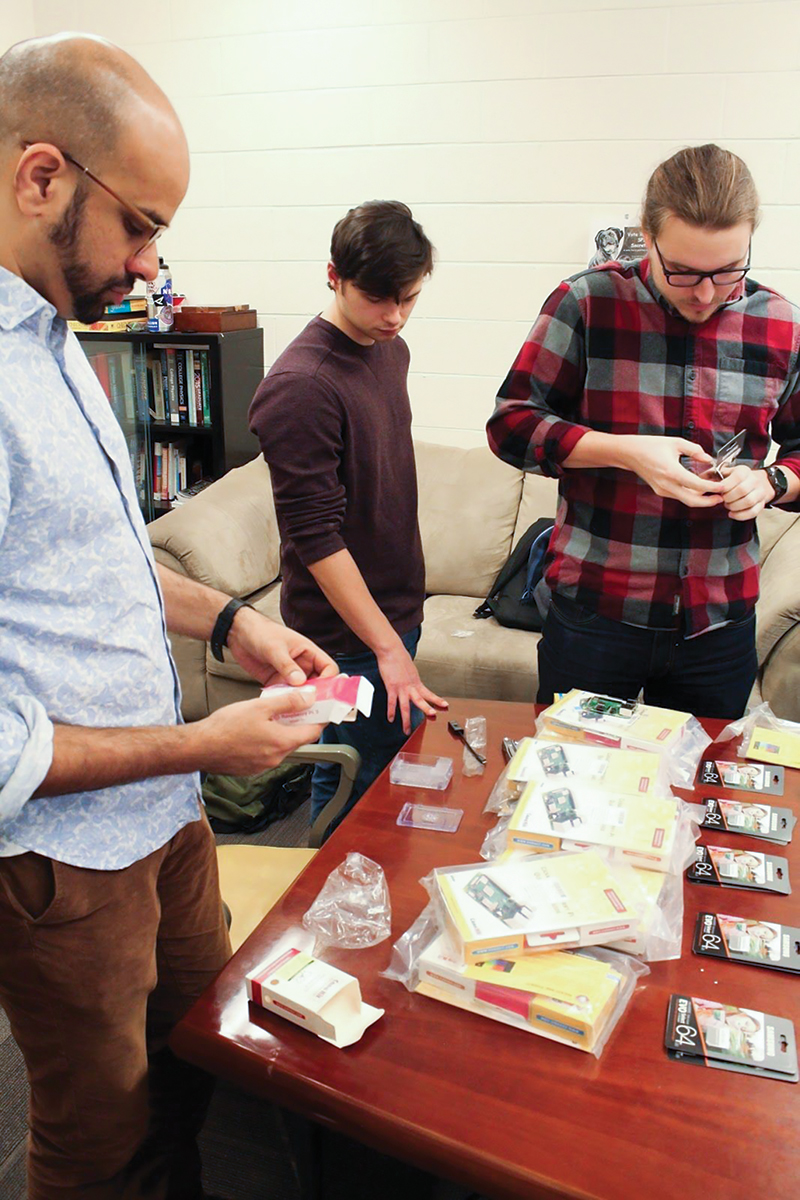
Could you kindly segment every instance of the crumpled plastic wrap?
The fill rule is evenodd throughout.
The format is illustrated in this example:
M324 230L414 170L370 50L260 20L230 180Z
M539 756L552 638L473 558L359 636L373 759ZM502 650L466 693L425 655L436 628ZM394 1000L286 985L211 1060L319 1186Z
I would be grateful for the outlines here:
M718 736L716 741L738 740L737 749L739 755L743 758L756 728L771 729L800 737L800 723L777 717L772 711L769 703L765 701L750 710L742 717L726 725ZM765 759L769 762L773 759Z
M315 935L315 954L319 955L329 945L354 950L375 945L387 938L391 931L391 905L388 887L382 867L359 852L350 852L345 859L329 876L317 897L303 917L303 926Z

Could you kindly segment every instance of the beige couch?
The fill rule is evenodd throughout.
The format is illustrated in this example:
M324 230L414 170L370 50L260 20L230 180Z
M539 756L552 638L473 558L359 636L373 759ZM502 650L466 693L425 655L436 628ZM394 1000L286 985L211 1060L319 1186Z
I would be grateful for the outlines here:
M469 450L417 442L420 520L426 565L425 619L417 659L422 679L441 695L533 701L537 687L536 645L539 635L500 627L494 619L474 620L472 615L519 536L539 517L555 513L556 481L511 469L482 447ZM148 526L158 562L234 596L246 597L269 616L279 620L279 541L267 465L260 458L232 471L194 499ZM800 722L800 515L768 509L758 520L762 544L762 593L757 608L759 672L753 698L768 698L776 714ZM257 686L234 662L217 663L205 644L175 636L172 641L183 689L185 718L196 719L226 703L256 695Z

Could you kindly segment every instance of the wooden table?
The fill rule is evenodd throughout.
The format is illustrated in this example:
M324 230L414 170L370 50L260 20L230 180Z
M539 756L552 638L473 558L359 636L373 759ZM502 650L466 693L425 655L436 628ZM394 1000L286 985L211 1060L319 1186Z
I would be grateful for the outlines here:
M178 1053L244 1089L285 1105L376 1148L497 1198L591 1197L597 1200L755 1200L800 1198L800 1086L668 1061L663 1044L668 996L677 991L789 1016L800 1033L800 984L789 974L691 955L691 935L698 910L729 911L800 927L800 834L788 850L723 833L705 839L789 856L796 894L784 897L687 884L683 958L654 965L600 1059L409 992L377 974L388 965L392 941L367 950L326 952L326 958L359 977L365 1001L386 1009L386 1015L351 1049L337 1050L292 1025L247 1004L243 979L246 970L264 960L279 940L295 929L329 874L351 849L360 851L384 866L392 898L394 940L415 920L427 898L417 881L436 865L476 861L483 834L496 818L481 814L490 787L502 768L501 735L519 737L533 732L534 709L527 705L455 700L450 704L453 718L484 714L489 722L488 764L484 777L461 777L461 746L449 735L442 717L415 732L409 750L452 755L455 768L446 803L466 810L459 832L446 834L397 827L395 818L406 799L424 800L433 795L390 785L386 771L178 1027L172 1043ZM773 802L798 808L800 772L787 771L786 794Z

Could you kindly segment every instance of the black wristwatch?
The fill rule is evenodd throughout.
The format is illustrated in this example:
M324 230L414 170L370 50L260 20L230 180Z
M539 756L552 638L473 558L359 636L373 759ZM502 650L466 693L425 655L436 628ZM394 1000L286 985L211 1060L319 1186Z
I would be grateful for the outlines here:
M210 639L210 645L212 654L217 661L224 662L223 648L227 645L228 636L235 616L239 609L243 607L254 608L250 603L234 597L226 604L217 617Z
M772 500L768 502L767 507L771 507L778 504L788 490L788 483L787 478L784 472L779 466L773 464L765 468L766 475L769 481L774 488L775 494Z

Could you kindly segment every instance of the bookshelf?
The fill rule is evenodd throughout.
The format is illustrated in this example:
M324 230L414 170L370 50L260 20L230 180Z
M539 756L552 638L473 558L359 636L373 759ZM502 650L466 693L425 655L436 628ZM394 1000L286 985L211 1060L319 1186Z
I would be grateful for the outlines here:
M248 429L247 408L263 376L263 330L254 328L220 333L77 332L78 336L123 429L129 448L143 515L148 522L173 507L174 492L205 478L215 479L256 456L258 446Z

